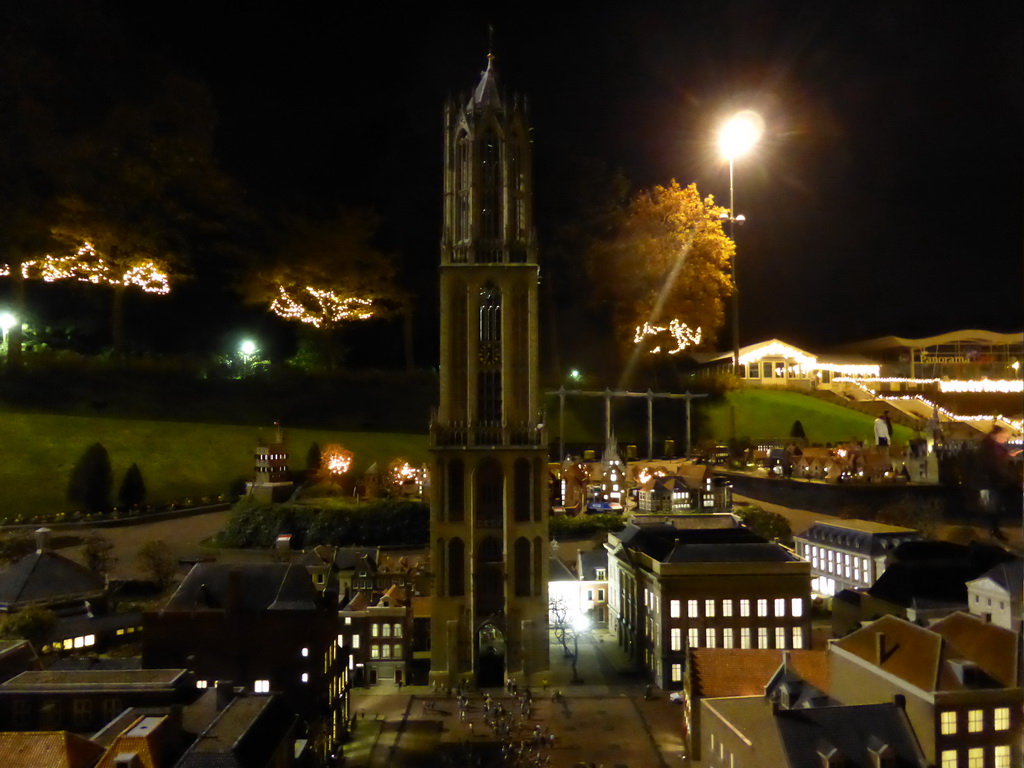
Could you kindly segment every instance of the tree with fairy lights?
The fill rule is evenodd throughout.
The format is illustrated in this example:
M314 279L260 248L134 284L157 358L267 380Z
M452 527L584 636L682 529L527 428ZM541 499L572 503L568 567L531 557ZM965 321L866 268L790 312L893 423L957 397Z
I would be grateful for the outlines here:
M724 321L724 301L734 290L728 270L735 246L723 231L721 216L729 211L715 204L711 196L702 199L694 183L684 188L674 181L666 187L656 186L639 192L616 212L607 236L593 242L588 250L587 265L593 288L592 299L601 307L611 307L615 336L623 352L640 349L647 354L675 354L685 348L713 342Z
M373 245L377 224L376 217L365 211L337 210L327 219L293 218L281 227L276 262L256 271L249 276L244 292L249 301L267 306L270 311L284 319L298 322L316 331L323 343L323 358L328 368L333 369L336 362L337 333L348 324L373 318L385 318L401 313L408 304L407 296L397 285L397 269L394 258Z
M322 472L326 473L333 481L338 482L351 468L354 454L338 444L328 444L321 453L320 466Z

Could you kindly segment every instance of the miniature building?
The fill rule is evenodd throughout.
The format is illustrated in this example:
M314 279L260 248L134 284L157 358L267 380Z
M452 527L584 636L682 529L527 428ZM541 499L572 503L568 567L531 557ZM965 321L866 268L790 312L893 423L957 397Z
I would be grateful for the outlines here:
M896 547L906 541L919 541L922 537L913 529L860 520L837 520L828 522L819 521L794 538L796 552L811 564L812 581L811 588L816 594L829 597L844 589L863 589L871 587L884 572L888 564L887 559Z
M49 528L39 528L35 533L37 544L37 551L23 557L0 573L0 612L5 613L15 612L30 605L60 610L66 613L81 613L102 611L106 603L107 585L105 577L51 550L49 544L50 532Z
M610 623L622 648L645 668L659 687L677 689L682 686L686 649L700 647L802 649L810 646L810 565L738 524L730 515L680 516L674 523L630 524L621 532L608 535Z
M701 700L725 697L761 696L772 679L783 669L790 669L820 692L828 692L829 665L826 650L787 651L768 649L761 650L755 649L695 648L687 651L682 692L684 735L688 753L695 762L701 759Z
M332 741L337 741L348 717L348 664L337 644L337 600L333 591L319 592L302 566L280 563L237 565L199 563L188 574L162 609L144 613L143 656L145 666L187 665L194 672L197 687L211 687L215 681L229 680L257 694L281 693L292 711L319 725Z
M431 679L444 687L466 681L498 686L510 678L533 685L548 667L547 586L548 540L547 445L541 409L538 369L538 259L532 212L531 134L524 100L500 93L491 56L471 97L447 104L445 109L444 194L440 279L441 307L440 402L431 424L431 561L434 572Z
M175 768L221 768L225 766L291 766L294 759L297 723L295 717L277 696L244 696L232 699L175 764Z
M968 598L968 610L973 614L989 620L997 626L1020 632L1022 617L1022 591L1024 591L1024 560L1017 558L1007 563L1000 564L990 569L978 578L967 582Z
M962 766L1020 765L1021 705L1024 699L1020 685L1020 635L965 613L956 613L926 629L894 616L886 616L830 645L832 696L848 704L874 703L900 696L929 765Z
M260 440L254 451L254 479L248 484L248 493L261 500L274 502L285 501L293 490L293 484L289 478L287 445L284 432L280 425L275 423L275 434L273 440L267 441L260 434Z

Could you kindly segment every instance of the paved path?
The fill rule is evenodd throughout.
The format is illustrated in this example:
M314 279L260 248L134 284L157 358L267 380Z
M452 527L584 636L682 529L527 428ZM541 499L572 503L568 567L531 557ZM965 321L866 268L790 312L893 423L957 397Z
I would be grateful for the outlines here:
M646 699L644 681L635 674L607 631L596 629L580 640L579 675L584 683L571 684L571 665L557 644L551 645L551 667L548 690L533 690L533 705L529 716L517 716L514 743L554 768L574 768L581 765L608 768L673 768L684 764L681 734L682 709L661 693ZM424 766L476 766L478 757L485 768L501 743L485 721L485 693L508 711L521 713L521 705L502 688L471 692L464 719L456 699L434 694L429 687L403 687L383 683L371 689L357 689L353 696L353 712L358 719L354 739L345 746L346 766L362 768ZM553 700L554 691L561 691L560 701Z

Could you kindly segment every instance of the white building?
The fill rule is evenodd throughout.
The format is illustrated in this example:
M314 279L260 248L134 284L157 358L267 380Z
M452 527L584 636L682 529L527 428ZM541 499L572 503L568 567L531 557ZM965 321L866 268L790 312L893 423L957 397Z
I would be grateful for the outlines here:
M1024 560L1019 558L996 566L977 579L967 582L968 598L968 606L970 613L985 618L992 623L1003 628L1017 631L1021 630L1022 614L1022 590L1024 590Z

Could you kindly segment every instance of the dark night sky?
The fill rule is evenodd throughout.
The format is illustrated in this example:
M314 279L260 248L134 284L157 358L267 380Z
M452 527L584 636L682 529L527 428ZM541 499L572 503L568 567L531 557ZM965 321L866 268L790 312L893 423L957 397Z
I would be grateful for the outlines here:
M528 95L535 132L536 215L542 238L550 227L545 192L558 189L560 163L570 155L592 156L620 168L637 187L679 179L727 201L729 173L713 152L714 126L735 108L757 107L768 121L759 151L737 163L736 206L750 221L739 234L744 341L778 336L815 346L891 333L914 336L970 327L1012 332L1024 328L1022 258L1024 195L1024 5L1010 0L983 3L747 1L550 4L537 13L521 3L514 12L448 4L428 17L422 4L387 4L370 11L361 4L316 2L245 6L135 3L110 6L140 45L158 48L212 85L221 118L221 158L255 193L283 202L337 201L374 207L383 217L387 243L401 252L411 281L433 286L438 260L442 106L445 96L472 88L486 60L488 23L495 27L495 50L503 87Z

